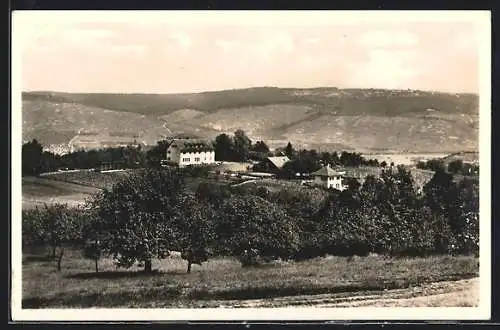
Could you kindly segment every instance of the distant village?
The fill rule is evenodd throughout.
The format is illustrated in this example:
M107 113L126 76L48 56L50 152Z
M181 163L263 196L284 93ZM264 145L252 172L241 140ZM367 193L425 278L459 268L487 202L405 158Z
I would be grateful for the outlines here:
M181 134L175 137L159 141L165 146L160 150L159 161L161 166L172 166L183 168L197 166L204 166L210 168L211 173L238 180L284 179L305 185L334 189L342 191L348 188L348 180L352 178L362 184L368 175L378 177L384 168L402 164L374 159L370 159L366 166L355 165L351 166L340 166L339 162L320 160L316 167L306 166L309 170L293 170L285 179L282 175L285 165L292 160L283 149L278 149L271 152L267 146L265 152L261 152L257 158L230 160L220 156L216 157L215 142L197 137ZM107 149L132 148L146 150L157 147L148 146L137 141L137 137L113 136L109 143L97 142L88 135L78 135L65 146L52 146L44 147L44 151L56 155L62 155L79 152L87 152ZM416 163L409 165L404 165L411 170L418 192L431 179L434 172L426 167L426 160L424 159L419 162L421 166ZM116 159L112 161L102 161L93 169L97 171L120 171L131 167L124 160ZM470 166L478 166L476 158L468 161L464 158L466 163ZM57 171L73 170L69 168L61 168ZM471 172L474 167L469 167L469 174L477 174ZM256 143L266 144L262 140ZM246 135L241 131L246 139Z
M277 174L290 159L286 155L268 157L261 161L247 164L243 163L232 163L216 162L214 146L206 141L201 139L175 139L170 142L166 152L166 157L162 162L162 166L177 166L181 167L203 165L222 165L220 168L222 174L234 175L244 179L252 180L266 178L276 178ZM342 191L348 187L343 181L346 171L332 169L328 163L320 169L312 173L296 173L296 176L301 179L301 183L324 187L325 189L334 188ZM259 164L262 169L266 168L267 172L258 172L253 170L253 166Z

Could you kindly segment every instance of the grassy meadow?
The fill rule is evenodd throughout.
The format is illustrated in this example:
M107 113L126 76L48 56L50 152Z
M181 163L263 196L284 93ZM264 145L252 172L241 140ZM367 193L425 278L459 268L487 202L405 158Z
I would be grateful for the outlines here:
M428 283L472 278L478 276L478 258L462 256L439 256L424 258L387 258L375 255L364 257L327 257L298 262L277 262L245 269L233 258L214 258L201 265L194 265L190 274L186 272L187 263L177 255L153 262L155 273L145 275L138 266L127 270L116 269L111 259L102 259L99 263L99 272L95 274L95 265L93 261L81 258L81 251L73 250L65 253L61 272L56 271L55 261L48 259L43 252L23 254L22 296L24 308L71 308L94 307L148 308L192 308L229 306L237 306L239 301L250 299L265 299L272 302L273 298L328 294L339 298L362 294L383 295L386 290L404 289Z

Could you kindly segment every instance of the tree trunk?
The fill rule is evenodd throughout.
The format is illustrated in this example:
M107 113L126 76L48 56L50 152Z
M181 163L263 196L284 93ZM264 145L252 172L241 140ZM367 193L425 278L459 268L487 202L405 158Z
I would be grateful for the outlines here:
M95 272L98 273L98 258L95 258Z
M191 271L191 264L192 266L191 260L187 260L188 263L187 272L188 273L192 272Z
M52 246L52 254L51 256L54 260L56 257L56 247L54 246Z
M144 271L149 273L152 272L152 262L150 258L149 260L145 260L144 265Z
M60 271L61 271L61 264L64 253L64 251L63 247L60 247L60 251L57 262L57 270Z

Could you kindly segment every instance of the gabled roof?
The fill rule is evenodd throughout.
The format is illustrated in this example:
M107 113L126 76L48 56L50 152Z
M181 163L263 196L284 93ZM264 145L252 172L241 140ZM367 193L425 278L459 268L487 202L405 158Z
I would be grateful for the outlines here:
M286 156L281 156L277 157L268 157L267 159L275 166L280 169L283 167L286 162L290 161L290 159Z
M340 176L345 175L345 171L338 171L333 169L329 166L328 165L323 167L317 171L312 173L311 175L316 176L331 177L336 176Z
M213 145L204 140L198 139L175 139L170 142L169 148L171 147L175 147L179 149L181 153L192 152L200 152L213 151L214 149Z

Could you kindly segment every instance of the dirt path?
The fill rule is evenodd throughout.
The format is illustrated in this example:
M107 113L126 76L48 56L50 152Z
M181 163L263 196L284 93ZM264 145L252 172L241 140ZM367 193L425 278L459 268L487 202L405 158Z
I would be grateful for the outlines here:
M406 289L389 290L378 292L366 292L343 294L327 294L319 295L286 297L271 299L261 299L237 301L221 301L219 306L222 307L286 307L290 306L325 307L331 308L340 307L450 307L473 307L478 305L479 301L479 278L465 280L431 283Z

